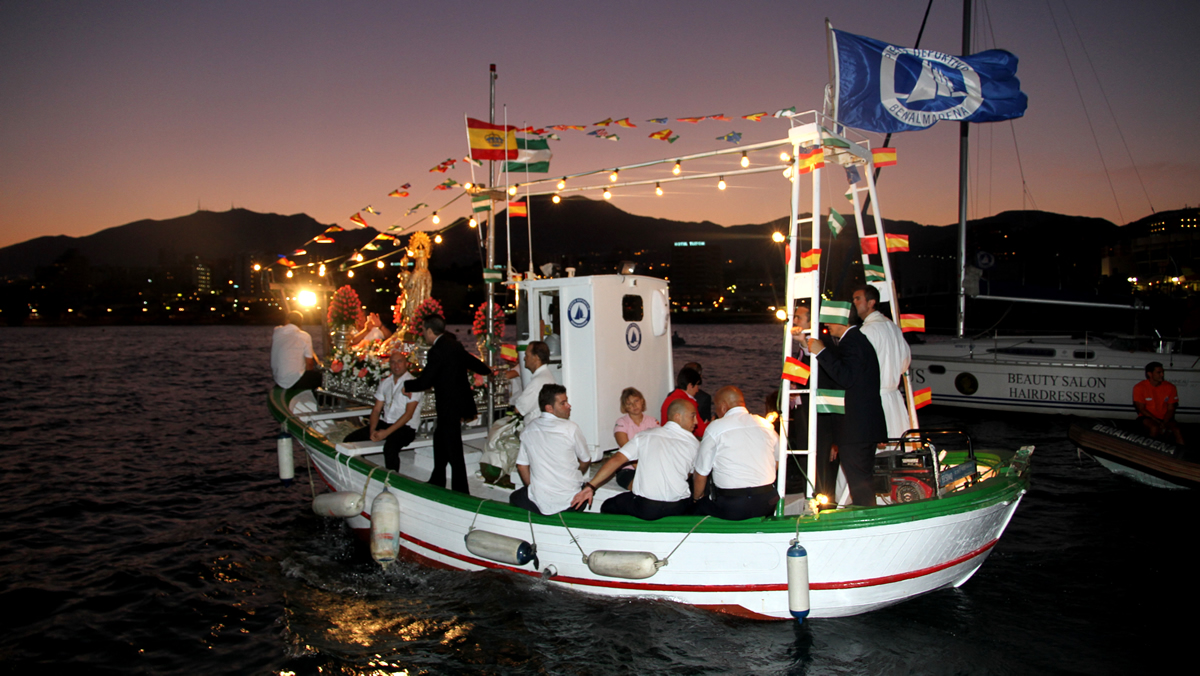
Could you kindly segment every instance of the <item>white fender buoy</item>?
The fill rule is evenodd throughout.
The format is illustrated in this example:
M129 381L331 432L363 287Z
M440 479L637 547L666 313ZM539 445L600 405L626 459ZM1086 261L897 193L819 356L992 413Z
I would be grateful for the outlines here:
M480 557L499 562L517 566L522 566L535 559L534 547L527 541L482 530L471 530L464 538L467 549L473 554Z
M792 616L800 623L808 616L810 611L808 565L807 553L804 547L799 544L797 540L792 540L787 553L787 568L789 609Z
M337 491L339 492L324 493L314 498L312 506L314 513L320 516L347 518L360 515L363 511L364 505L362 493L351 491Z
M294 477L294 462L292 437L285 432L281 432L277 439L277 448L279 475L281 482L286 486L290 486Z
M653 553L611 550L595 550L584 559L592 573L603 576L630 579L643 579L653 576L664 562L660 563L658 559Z
M400 540L400 510L398 500L395 495L385 489L373 500L371 508L371 547L372 557L385 568L396 560L399 552Z

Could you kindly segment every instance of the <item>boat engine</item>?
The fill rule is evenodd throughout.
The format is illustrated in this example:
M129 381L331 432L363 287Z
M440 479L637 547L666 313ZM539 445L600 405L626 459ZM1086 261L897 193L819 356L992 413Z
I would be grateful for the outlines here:
M940 496L940 488L967 475L974 474L976 466L971 439L965 431L958 429L922 429L908 431L900 439L889 441L889 450L880 452L876 455L873 485L876 495L885 496L890 504L907 503ZM947 469L940 464L947 450L963 451L967 452L967 461L961 465Z

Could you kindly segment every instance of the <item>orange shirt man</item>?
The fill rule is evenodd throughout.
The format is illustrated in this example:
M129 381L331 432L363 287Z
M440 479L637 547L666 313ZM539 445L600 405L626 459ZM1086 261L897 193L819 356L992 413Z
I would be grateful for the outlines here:
M1145 368L1146 380L1140 382L1133 388L1133 400L1141 422L1150 434L1156 438L1168 431L1172 432L1178 444L1184 444L1181 432L1174 417L1178 402L1177 388L1165 380L1165 373L1162 364L1158 362L1150 362Z

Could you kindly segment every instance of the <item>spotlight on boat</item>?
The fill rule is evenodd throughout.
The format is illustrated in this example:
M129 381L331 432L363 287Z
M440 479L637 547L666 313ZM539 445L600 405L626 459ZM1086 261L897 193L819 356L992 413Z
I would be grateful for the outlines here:
M605 189L603 193L603 198L606 200L611 200L612 196L611 190Z
M677 161L674 166L672 173L675 175L681 175L681 162Z
M721 190L725 190L727 186L723 176L721 176L720 178L719 176L718 189Z
M782 232L775 231L772 236L772 240L776 243L782 243L785 241L785 237Z
M552 201L555 205L561 202L561 197L557 194L556 194L552 196Z
M315 306L317 302L316 294L310 290L303 290L298 293L297 300L301 306L310 308Z
M663 195L663 191L659 183L656 183L656 187L655 189L656 195L661 196Z
M743 152L740 162L741 167L746 168L749 166L750 162L747 153Z
M783 321L787 321L787 313L783 308L776 310L775 315L778 320Z

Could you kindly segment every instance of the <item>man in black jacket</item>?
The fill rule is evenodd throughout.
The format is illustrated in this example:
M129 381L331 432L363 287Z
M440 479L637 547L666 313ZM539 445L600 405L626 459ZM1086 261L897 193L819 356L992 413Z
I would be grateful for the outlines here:
M469 494L461 431L461 421L474 419L477 413L467 373L468 369L482 375L490 375L491 371L485 364L467 352L452 334L445 333L445 319L435 316L425 319L423 337L430 345L424 369L418 377L405 383L405 392L413 392L433 389L436 401L436 427L434 433L434 467L428 483L445 488L447 464L451 469L451 488L456 491Z
M853 504L861 506L874 506L876 502L872 485L876 444L887 440L887 428L881 401L879 367L877 357L873 347L856 325L848 327L844 324L826 323L832 336L841 338L837 350L826 350L821 340L809 339L809 348L823 371L828 372L845 390L844 404L845 416L838 442L838 457L851 493Z

